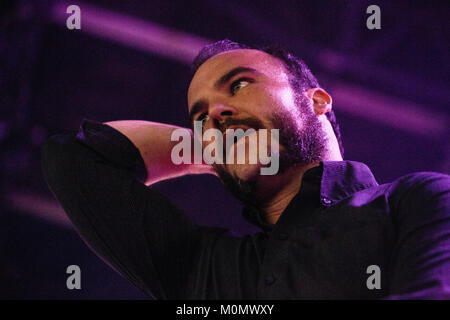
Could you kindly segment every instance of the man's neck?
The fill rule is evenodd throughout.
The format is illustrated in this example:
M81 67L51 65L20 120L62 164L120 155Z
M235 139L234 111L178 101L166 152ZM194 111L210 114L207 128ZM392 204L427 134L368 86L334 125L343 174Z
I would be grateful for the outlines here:
M319 162L288 170L281 175L274 177L276 181L272 179L269 181L262 181L259 191L261 204L259 208L263 213L267 222L271 224L275 224L290 202L299 191L301 186L303 175L308 169L319 165Z

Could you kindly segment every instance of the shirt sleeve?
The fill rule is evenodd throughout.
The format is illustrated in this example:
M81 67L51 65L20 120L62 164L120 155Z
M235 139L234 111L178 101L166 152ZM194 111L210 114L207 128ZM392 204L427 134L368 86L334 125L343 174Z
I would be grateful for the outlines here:
M128 138L110 126L93 121L84 120L78 133L73 132L61 134L51 137L44 145L42 151L42 168L46 182L83 239L92 250L117 271L152 298L159 299L178 299L187 297L186 284L194 266L196 257L201 256L213 238L225 230L193 225L188 217L163 196L143 184L146 177L146 169L142 158L138 150Z
M396 246L393 252L389 277L389 299L450 299L450 176L442 174L431 173L418 173L407 176L401 179L393 207L392 215L397 233Z

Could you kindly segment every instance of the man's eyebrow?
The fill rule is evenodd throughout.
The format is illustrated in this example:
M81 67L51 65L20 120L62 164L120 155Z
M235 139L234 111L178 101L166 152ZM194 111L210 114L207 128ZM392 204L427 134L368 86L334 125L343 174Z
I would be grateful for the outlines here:
M228 72L219 79L218 79L214 85L215 88L218 89L224 85L226 83L232 78L236 75L243 72L258 72L256 69L248 67L239 66L239 67L234 68Z
M189 113L189 123L192 128L193 126L193 124L194 116L202 109L205 102L204 100L198 100L193 106L190 112Z

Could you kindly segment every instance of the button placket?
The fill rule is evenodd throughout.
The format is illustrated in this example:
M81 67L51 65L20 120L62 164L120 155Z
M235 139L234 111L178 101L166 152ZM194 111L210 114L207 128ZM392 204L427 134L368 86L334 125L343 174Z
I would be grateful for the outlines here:
M332 200L328 199L330 198L325 197L321 197L321 204L328 207L329 206L332 204Z
M269 298L274 296L274 292L271 290L276 290L280 284L279 281L279 275L276 274L282 270L284 270L284 266L287 261L287 247L288 245L285 240L289 238L288 232L281 231L274 229L268 240L270 244L267 249L261 271L261 275L258 287L258 296L260 297ZM277 229L281 228L280 224Z
M268 274L270 275L267 275L264 279L265 284L268 285L272 285L276 280L275 276L272 274Z

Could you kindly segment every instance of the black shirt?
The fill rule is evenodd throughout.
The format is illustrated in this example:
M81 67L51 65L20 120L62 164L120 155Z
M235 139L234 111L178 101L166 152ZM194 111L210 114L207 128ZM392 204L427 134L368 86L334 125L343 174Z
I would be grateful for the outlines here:
M450 298L450 179L448 175L430 172L409 174L390 183L379 185L366 165L351 161L323 162L305 173L300 191L292 200L275 225L265 224L256 208L246 207L243 212L244 218L260 227L262 231L241 237L232 236L224 229L196 225L165 197L144 185L146 170L139 151L128 138L109 126L93 121L84 121L78 133L68 133L52 136L43 147L42 164L46 181L85 242L107 263L151 297L158 299L295 299Z

